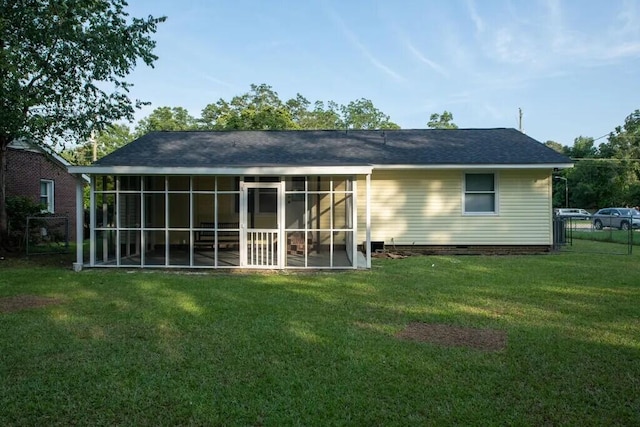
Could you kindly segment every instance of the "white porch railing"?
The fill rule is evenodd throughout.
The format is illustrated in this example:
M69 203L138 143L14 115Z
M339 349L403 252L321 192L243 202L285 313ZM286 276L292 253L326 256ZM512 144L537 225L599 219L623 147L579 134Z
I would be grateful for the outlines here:
M252 229L247 231L247 260L248 266L258 266L262 267L267 266L278 266L278 253L277 248L278 230L266 229Z

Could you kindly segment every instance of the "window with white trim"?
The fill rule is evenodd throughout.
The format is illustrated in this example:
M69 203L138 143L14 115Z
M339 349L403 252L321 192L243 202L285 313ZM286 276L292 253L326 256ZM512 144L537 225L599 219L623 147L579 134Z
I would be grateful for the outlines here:
M493 214L497 213L496 173L465 173L464 180L464 214Z
M54 213L54 181L42 179L40 182L40 203L45 207L44 210L45 212Z

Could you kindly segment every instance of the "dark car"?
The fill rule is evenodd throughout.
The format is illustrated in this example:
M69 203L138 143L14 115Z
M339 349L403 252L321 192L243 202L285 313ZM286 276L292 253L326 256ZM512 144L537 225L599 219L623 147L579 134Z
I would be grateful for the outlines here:
M600 230L605 227L618 228L622 230L627 230L631 228L640 228L640 211L632 208L603 208L592 215L594 229Z

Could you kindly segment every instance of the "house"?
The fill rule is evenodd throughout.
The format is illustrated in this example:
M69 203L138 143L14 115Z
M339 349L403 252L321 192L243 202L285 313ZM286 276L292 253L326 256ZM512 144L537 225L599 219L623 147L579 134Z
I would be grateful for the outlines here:
M75 176L67 171L70 163L53 151L39 145L23 140L15 140L7 148L6 191L7 196L22 196L30 198L34 203L40 203L46 206L45 211L53 216L61 218L68 218L68 237L71 242L78 237L82 238L83 216L78 217L78 211L82 214L82 197L77 201L76 186L86 184L87 176ZM80 233L77 232L77 222L78 220Z
M552 171L571 166L571 160L514 129L496 129L337 131L289 131L151 132L88 166L69 167L71 173L91 175L90 254L88 266L122 267L259 268L354 268L371 266L371 242L397 248L409 247L429 252L544 252L552 248ZM81 268L82 259L79 253L76 268Z

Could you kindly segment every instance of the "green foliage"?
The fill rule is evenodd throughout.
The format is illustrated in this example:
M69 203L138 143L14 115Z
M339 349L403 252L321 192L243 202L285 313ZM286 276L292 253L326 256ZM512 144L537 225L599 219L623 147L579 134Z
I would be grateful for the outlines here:
M559 143L555 141L549 140L544 143L545 147L546 146L561 154L565 154L564 147Z
M568 178L570 206L585 208L594 210L600 208L610 206L635 206L640 205L640 110L636 110L626 118L623 126L618 126L609 136L608 141L597 147L593 138L581 136L575 139L572 147L563 147L564 153L576 161L574 168L563 171L561 176ZM556 181L554 188L554 207L564 206L564 193L563 182Z
M90 165L93 161L94 141L96 152L96 159L99 159L132 141L135 138L128 126L123 124L112 124L96 134L93 140L90 140L84 144L79 146L72 150L65 150L60 154L72 164L81 165Z
M56 145L87 139L92 130L101 131L114 122L122 119L133 120L135 108L143 105L141 101L132 101L128 96L130 85L125 78L139 61L151 67L157 58L153 51L156 44L151 37L165 17L129 18L126 0L86 0L64 1L0 0L0 184L0 247L7 234L7 222L5 199L6 148L13 140L23 137L36 143Z
M382 129L400 129L398 125L390 121L390 117L386 115L376 108L370 100L362 98L341 107L342 117L345 124L346 128L351 129L363 130Z
M11 246L21 249L26 235L27 221L27 217L41 215L41 213L47 206L35 202L30 198L22 196L11 196L6 198L7 213L8 219L8 231L9 242Z
M0 4L1 34L0 80L2 84L0 118L0 134L4 143L23 136L39 141L73 141L79 137L87 138L91 130L100 130L118 119L133 119L134 107L141 104L132 102L127 95L130 84L123 79L140 60L150 67L157 58L152 52L156 43L150 36L165 18L129 18L125 8L128 4L123 0L44 2L29 0L3 0Z
M258 85L252 84L250 92L232 98L230 102L220 99L214 104L207 105L202 112L200 121L202 129L213 130L274 130L295 129L296 125L288 108L280 99L275 91L269 86L265 84Z
M426 125L430 128L437 129L457 129L458 127L453 121L453 114L445 110L441 115L436 113L432 114L429 121Z
M250 92L234 97L229 101L222 99L213 104L208 105L204 108L198 121L201 129L212 130L274 130L309 129L399 129L398 125L390 121L389 117L376 108L370 100L362 99L351 102L346 106L330 101L326 105L321 101L316 101L311 110L311 104L306 98L299 94L294 98L283 102L271 86L264 84L256 85L252 83Z
M150 115L140 120L136 128L136 138L152 131L181 131L197 129L197 122L195 118L191 116L185 108L181 107L169 107L165 106L154 109Z

